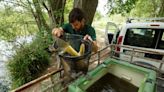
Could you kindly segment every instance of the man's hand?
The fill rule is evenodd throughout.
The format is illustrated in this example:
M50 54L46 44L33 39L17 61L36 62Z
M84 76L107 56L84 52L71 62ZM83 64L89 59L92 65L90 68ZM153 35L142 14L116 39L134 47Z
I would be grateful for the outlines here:
M52 35L55 36L59 37L63 35L64 32L62 28L61 27L59 28L54 28L52 31Z
M84 36L83 40L90 40L92 43L92 51L96 53L98 50L97 42L96 41L92 41L94 40L90 37L92 36L89 36L88 34Z
M90 35L89 36L88 34L84 36L83 40L90 40L92 42L93 41Z

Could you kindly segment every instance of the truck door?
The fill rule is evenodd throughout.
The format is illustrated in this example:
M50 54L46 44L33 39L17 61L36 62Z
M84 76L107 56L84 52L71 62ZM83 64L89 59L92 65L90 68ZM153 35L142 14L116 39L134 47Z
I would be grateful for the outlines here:
M105 44L108 45L117 41L118 33L119 35L119 30L116 24L111 22L107 22L106 28L105 31Z

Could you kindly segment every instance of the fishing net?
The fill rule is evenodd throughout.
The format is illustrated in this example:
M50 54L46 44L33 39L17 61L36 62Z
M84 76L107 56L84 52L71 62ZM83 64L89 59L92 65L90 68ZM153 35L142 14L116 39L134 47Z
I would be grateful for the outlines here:
M87 40L83 40L83 37L79 35L66 34L62 37L60 38L66 42L58 41L58 44L63 44L59 47L67 47L62 45L64 44L67 45L69 44L76 52L79 52L81 48L80 49L81 44L84 44L84 48L83 49L85 50L83 54L81 55L73 55L69 54L74 52L71 50L67 50L67 52L61 53L59 53L59 56L62 62L63 61L65 64L63 64L63 66L65 69L66 67L68 68L64 70L66 70L68 72L74 72L76 73L82 71L84 73L86 73L88 70L89 61L91 54L92 48L92 44L91 42ZM66 63L68 65L65 65Z

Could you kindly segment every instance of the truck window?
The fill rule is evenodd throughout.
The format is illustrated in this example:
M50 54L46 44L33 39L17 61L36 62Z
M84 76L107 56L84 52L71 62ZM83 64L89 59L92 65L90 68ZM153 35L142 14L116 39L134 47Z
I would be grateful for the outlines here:
M127 30L124 41L124 45L136 46L139 47L154 48L155 48L157 42L157 38L159 34L160 29L159 31L159 29L155 29L141 28L131 28Z
M157 49L164 49L164 29L162 30L161 31L159 41L159 43L157 47Z

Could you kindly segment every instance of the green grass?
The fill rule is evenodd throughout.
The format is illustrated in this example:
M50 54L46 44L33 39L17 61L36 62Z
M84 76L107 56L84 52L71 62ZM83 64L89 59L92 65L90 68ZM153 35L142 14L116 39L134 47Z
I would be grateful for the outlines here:
M16 88L34 79L35 79L40 76L43 71L49 66L49 57L50 57L49 53L44 49L47 48L49 43L48 44L47 38L40 36L41 37L37 37L31 44L22 45L19 49L17 49L15 54L13 55L12 59L10 59L8 64L7 67L9 71L11 76L10 75L12 82L12 89Z

